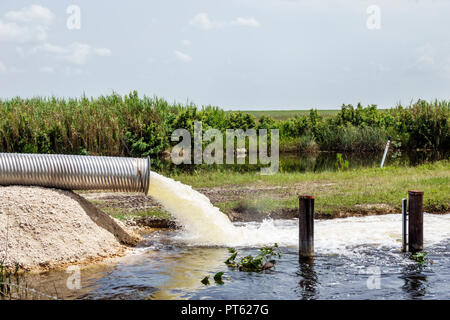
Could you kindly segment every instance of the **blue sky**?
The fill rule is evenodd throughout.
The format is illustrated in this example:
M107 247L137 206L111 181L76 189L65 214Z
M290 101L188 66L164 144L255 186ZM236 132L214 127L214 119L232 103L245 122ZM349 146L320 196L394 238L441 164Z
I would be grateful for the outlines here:
M142 95L156 95L171 101L185 102L190 101L200 105L212 104L228 109L303 109L312 107L322 109L338 108L342 103L376 104L383 107L393 106L398 102L406 104L417 99L450 99L450 0L347 1L341 0L258 0L122 1L116 0L92 1L1 1L0 7L0 97L61 96L96 96L113 92L124 94L136 89ZM75 4L80 10L80 29L69 29L67 7ZM368 21L374 18L373 6L377 7L379 28L368 27Z

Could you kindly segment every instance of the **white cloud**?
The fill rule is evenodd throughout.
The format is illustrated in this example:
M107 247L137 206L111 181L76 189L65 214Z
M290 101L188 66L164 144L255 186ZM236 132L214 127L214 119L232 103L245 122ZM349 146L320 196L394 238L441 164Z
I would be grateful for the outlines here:
M9 22L5 23L1 20L0 21L0 41L23 42L28 41L31 37L30 31L28 27L24 27L20 26L13 22Z
M54 14L47 8L35 5L21 9L18 11L10 11L5 14L4 17L7 21L0 20L0 41L20 43L31 42L38 42L45 41L48 37L47 33L50 25L54 19Z
M45 43L36 47L32 49L32 53L44 52L49 54L57 58L57 59L64 60L77 65L84 65L92 55L103 56L111 56L112 54L111 50L107 48L92 48L89 44L79 43L76 42L63 47L64 46L54 45L49 43Z
M230 22L221 22L213 21L209 18L208 14L203 12L198 14L190 20L189 24L200 28L206 30L208 30L219 27L223 27L231 25L249 27L259 27L260 23L253 17L238 17Z
M44 44L34 47L31 51L31 53L44 52L54 54L63 54L67 53L67 49L63 47L56 45L55 45L48 43L44 43Z
M37 5L33 5L29 7L25 7L20 10L16 11L11 11L7 12L4 16L7 20L18 22L27 23L34 23L44 25L49 25L53 22L55 15L48 8Z
M176 50L175 49L174 53L176 57L179 61L186 62L190 62L192 61L192 57L186 54Z
M192 43L190 41L185 39L186 40L182 40L181 42L184 46L188 46Z
M64 56L65 60L73 63L79 65L84 65L87 61L89 57L93 55L102 56L110 56L112 53L110 49L104 48L92 48L90 45L82 43L73 43L68 46L68 54Z
M211 22L207 13L198 13L194 18L190 20L190 25L198 26L199 27L206 30L213 28L213 23Z
M68 48L69 53L63 57L66 59L66 60L75 64L82 65L86 63L89 56L91 52L91 48L89 45L81 43L72 43Z
M230 23L233 25L243 26L250 27L259 27L260 25L260 24L255 18L251 17L246 18L242 17L239 17Z
M55 18L53 12L47 8L37 5L32 5L16 11L10 11L3 15L3 20L0 19L0 41L24 44L35 44L28 52L32 54L43 53L51 57L77 65L84 65L90 57L95 56L107 57L112 55L111 49L105 48L94 48L87 44L75 42L68 45L60 45L52 44L46 41L48 31ZM25 57L25 51L20 45L15 49L19 57ZM71 73L76 73L72 70Z
M111 50L107 48L95 48L94 51L95 54L99 56L111 56L112 54Z

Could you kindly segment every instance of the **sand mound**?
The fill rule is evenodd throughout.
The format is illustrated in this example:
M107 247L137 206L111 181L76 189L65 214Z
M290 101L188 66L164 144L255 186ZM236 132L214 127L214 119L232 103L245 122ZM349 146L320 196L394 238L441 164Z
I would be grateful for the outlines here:
M80 196L70 191L32 187L8 186L10 187L0 187L0 260L6 267L12 267L17 264L26 269L38 269L56 267L68 264L97 260L122 254L125 248L122 244L136 244L140 237L131 233L115 220L96 208Z

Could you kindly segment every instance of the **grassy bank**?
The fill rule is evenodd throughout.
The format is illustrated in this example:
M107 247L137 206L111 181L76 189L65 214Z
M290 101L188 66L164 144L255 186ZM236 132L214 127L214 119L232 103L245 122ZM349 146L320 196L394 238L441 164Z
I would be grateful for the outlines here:
M400 212L402 198L407 197L407 190L423 190L425 194L424 199L425 212L442 213L450 211L450 161L441 161L431 164L427 164L415 167L393 167L360 169L340 172L304 173L280 173L268 176L257 176L253 173L229 173L213 172L198 174L183 174L172 177L203 191L207 194L211 188L216 188L225 200L218 196L214 203L227 213L234 210L244 210L268 212L275 212L281 210L295 210L298 206L297 194L311 194L316 196L316 212L319 216L332 217L360 214Z

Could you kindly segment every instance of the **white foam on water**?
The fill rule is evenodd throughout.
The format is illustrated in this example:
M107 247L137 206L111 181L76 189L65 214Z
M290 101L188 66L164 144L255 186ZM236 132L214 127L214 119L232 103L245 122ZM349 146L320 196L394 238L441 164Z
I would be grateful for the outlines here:
M174 216L184 230L176 235L175 239L188 245L201 246L236 246L255 247L277 243L281 246L298 247L298 220L266 220L261 223L246 223L234 225L218 208L213 206L207 197L188 186L156 173L152 171L149 194ZM348 253L359 246L391 247L389 248L401 247L401 214L396 214L361 217L355 217L315 221L315 251L326 253ZM436 215L424 214L424 238L425 246L434 244L450 237L450 215Z
M315 221L315 247L318 251L330 253L348 253L358 247L396 248L401 249L402 229L402 218L401 214L388 214L383 215L360 217L353 217L338 219L323 220ZM424 213L424 246L430 246L450 237L450 215L433 215Z

